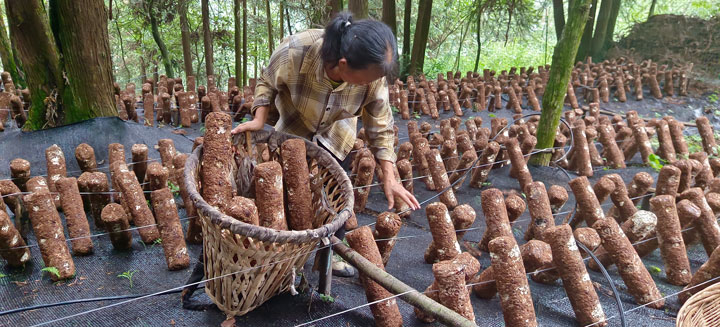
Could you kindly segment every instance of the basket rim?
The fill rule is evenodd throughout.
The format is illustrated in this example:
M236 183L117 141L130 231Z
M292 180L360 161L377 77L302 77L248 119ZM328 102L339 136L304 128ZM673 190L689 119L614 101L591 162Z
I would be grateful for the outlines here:
M686 319L690 318L690 313L691 315L690 309L692 308L699 307L704 305L708 302L706 297L711 296L715 299L720 297L720 283L713 283L713 284L694 294L689 298L681 308L678 313L677 318L678 323Z
M315 158L330 171L331 175L338 180L340 193L346 194L346 204L340 211L335 213L334 220L318 228L299 231L295 230L281 231L270 228L248 224L226 215L206 202L199 193L197 189L196 179L193 173L198 167L200 163L199 159L204 145L200 145L188 156L184 170L184 178L187 191L199 214L203 214L210 218L211 222L218 226L229 230L234 233L264 241L287 243L303 243L332 235L351 217L354 203L354 197L350 181L344 170L334 158L326 151L304 138L284 133L273 131L260 130L252 133L253 142L265 142L274 137L279 142L293 138L303 139L307 148L319 154ZM233 143L237 143L242 135L235 135Z

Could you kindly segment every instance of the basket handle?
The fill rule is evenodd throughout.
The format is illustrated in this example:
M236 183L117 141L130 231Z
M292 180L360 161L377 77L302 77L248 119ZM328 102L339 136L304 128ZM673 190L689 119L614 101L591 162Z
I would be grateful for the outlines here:
M248 130L245 131L246 143L246 149L248 154L253 153L251 152L252 148L252 141L251 132Z

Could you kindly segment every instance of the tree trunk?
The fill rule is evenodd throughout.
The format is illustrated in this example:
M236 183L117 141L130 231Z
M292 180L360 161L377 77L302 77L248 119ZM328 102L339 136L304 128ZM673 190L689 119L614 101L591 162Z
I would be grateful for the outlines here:
M243 4L243 15L242 22L243 26L242 31L242 86L247 85L248 78L247 73L247 57L248 59L247 52L247 0L242 0Z
M147 62L143 56L139 56L140 65L141 73L142 74L139 79L138 83L140 83L137 85L142 85L148 76L147 70L148 66Z
M348 9L352 14L354 19L358 20L368 18L368 0L348 0Z
M484 12L482 5L482 1L478 1L476 28L476 40L477 46L475 62L473 71L477 73L479 66L479 62L481 51L481 34L482 20L482 16Z
M174 77L173 68L170 59L168 50L165 44L159 31L157 20L155 16L154 9L154 0L151 0L148 7L148 13L151 26L151 30L153 38L157 45L158 45L165 70L165 74L169 77Z
M281 43L284 37L284 2L281 1L280 6L279 15L280 15L279 19L280 23L280 34L279 39Z
M179 18L181 30L181 38L183 54L183 62L185 73L186 78L194 75L193 71L193 67L191 51L190 36L190 31L187 14L188 8L188 0L180 0L179 5Z
M235 63L235 71L236 79L239 85L240 86L244 86L243 80L242 63L243 63L242 56L242 35L241 28L242 24L241 9L241 0L233 0L234 24L234 41Z
M57 126L95 117L117 115L112 88L113 79L107 25L107 12L103 2L88 0L53 0L49 3L51 15L46 14L43 4L40 0L28 0L24 1L6 1L11 39L23 64L31 97L31 107L28 120L24 126L27 131ZM52 19L56 34L51 33L50 19Z
M397 37L397 22L396 7L395 0L383 0L382 9L382 22L389 26L395 36Z
M209 15L208 0L201 0L201 10L203 31L204 49L206 60L206 76L214 75L213 41L210 25L209 19Z
M622 0L615 0L612 7L608 23L607 31L605 41L603 47L603 52L607 51L611 47L613 42L613 38L616 25Z
M553 0L553 6L554 22L556 34L556 38L558 41L561 37L562 31L564 27L565 23L564 7L563 0Z
M258 58L258 34L256 29L254 29L253 37L254 49L254 53L253 57L254 61L253 66L253 78L257 78ZM253 18L257 19L257 5L255 2L253 5Z
M342 0L327 0L326 3L326 8L330 8L329 9L327 13L326 22L328 22L337 14L343 10L343 5Z
M420 0L418 8L418 16L415 33L414 37L409 70L410 75L422 74L428 37L430 22L431 18L432 0Z
M292 30L292 26L290 23L290 19L289 10L286 6L285 9L285 13L286 21L288 29L288 35L292 35L293 34Z
M591 46L591 54L595 60L599 62L602 58L602 49L605 43L605 39L607 34L607 29L611 11L613 6L614 0L602 0L602 4L600 8Z
M31 106L27 121L24 126L25 129L34 130L41 129L49 126L54 127L59 120L46 121L46 106L44 101L47 97L51 97L48 107L59 115L62 114L59 102L63 99L59 95L63 90L64 83L62 77L63 73L60 64L60 57L50 27L48 17L41 0L5 1L11 38L16 48L18 57L23 64L23 68L31 97Z
M12 49L5 23L4 12L0 11L0 59L2 63L3 67L5 71L9 72L16 86L20 87L25 84L19 73L19 71L14 58Z
M654 12L656 5L657 0L652 0L651 5L649 10L648 19L649 20L654 14Z
M412 0L405 0L404 16L403 27L403 39L401 67L402 76L407 75L407 71L409 67L409 65L411 50L410 45L411 47L411 20Z
M268 56L272 55L273 51L273 47L274 43L273 42L272 23L272 19L270 5L270 0L265 0L266 8L266 21L268 33L268 50L269 48Z
M537 131L537 149L545 149L553 147L556 133L561 115L568 84L582 34L587 20L590 7L590 0L574 0L572 6L568 11L568 19L561 38L554 49L549 79L542 101L542 112ZM537 154L532 158L532 162L539 165L548 166L552 154L546 152Z
M593 35L594 26L598 0L592 0L592 4L590 8L589 18L585 26L581 41L575 61L583 61L586 57L590 55L590 51ZM572 1L574 2L578 0Z
M59 31L64 69L67 76L65 80L66 88L70 89L73 99L73 106L68 106L67 91L63 99L65 119L63 123L68 124L95 117L116 116L117 112L112 86L113 82L111 57L107 25L107 14L104 2L92 0L56 0L58 5Z
M459 65L461 54L461 52L463 48L463 44L466 36L469 29L470 24L463 24L466 26L462 29L461 36L460 43L459 43L454 66L454 70L457 71L459 70Z
M122 35L119 26L118 19L114 19L116 30L117 31L120 48L120 55L122 59L123 65L125 72L126 73L128 78L131 78L131 74L128 67L126 62L123 41Z

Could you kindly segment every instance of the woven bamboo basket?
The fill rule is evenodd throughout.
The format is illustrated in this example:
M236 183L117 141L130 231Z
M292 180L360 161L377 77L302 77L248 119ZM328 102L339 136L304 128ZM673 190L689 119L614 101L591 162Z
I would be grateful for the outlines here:
M244 223L226 215L208 204L198 191L201 186L199 182L202 146L198 147L188 158L185 169L185 181L190 196L195 205L202 224L204 257L205 292L221 310L229 315L244 315L276 295L289 290L293 284L295 273L301 269L322 238L330 236L341 227L351 215L354 201L351 184L345 172L333 157L313 143L306 141L308 165L311 169L311 184L313 208L316 217L325 224L313 230L295 231L280 231ZM271 154L276 157L281 144L292 136L278 132L258 131L248 135L237 135L232 139L235 145L250 149L255 144L266 143ZM234 177L238 167L233 167Z
M681 327L715 327L720 326L720 283L717 283L697 293L688 299L679 312L676 321L676 326Z

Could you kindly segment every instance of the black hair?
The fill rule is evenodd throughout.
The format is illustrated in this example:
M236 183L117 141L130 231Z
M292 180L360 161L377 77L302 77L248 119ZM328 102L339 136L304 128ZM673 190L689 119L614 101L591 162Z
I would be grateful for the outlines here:
M390 28L384 23L371 19L354 21L350 12L340 12L325 26L323 43L321 49L321 57L324 62L336 66L340 59L345 58L350 68L355 69L364 69L373 64L378 65L386 76L390 76L394 73L398 55L396 39ZM392 62L387 62L387 50L392 50Z

